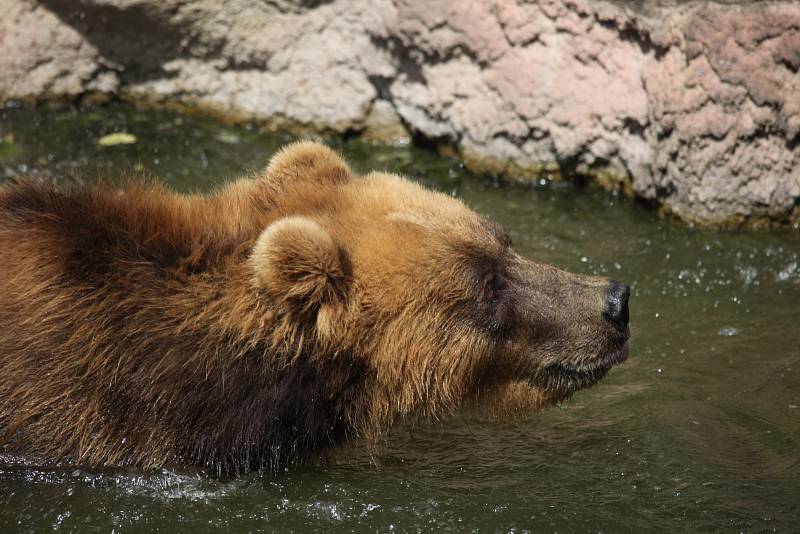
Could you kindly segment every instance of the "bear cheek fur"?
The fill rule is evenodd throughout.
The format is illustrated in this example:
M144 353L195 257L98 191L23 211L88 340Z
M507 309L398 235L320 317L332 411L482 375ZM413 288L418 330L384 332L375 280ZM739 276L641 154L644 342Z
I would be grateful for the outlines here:
M522 364L509 361L513 355L500 350L501 346L473 320L476 298L474 282L468 279L459 258L434 237L407 225L393 225L362 237L353 255L355 277L358 282L358 303L354 310L352 331L362 332L358 351L375 371L375 386L370 388L373 428L387 427L396 419L413 413L429 416L439 416L456 410L461 404L478 398L489 388L501 389L496 379L506 381L509 375L519 378ZM378 252L386 249L386 243L393 243L393 249L402 253L389 255Z

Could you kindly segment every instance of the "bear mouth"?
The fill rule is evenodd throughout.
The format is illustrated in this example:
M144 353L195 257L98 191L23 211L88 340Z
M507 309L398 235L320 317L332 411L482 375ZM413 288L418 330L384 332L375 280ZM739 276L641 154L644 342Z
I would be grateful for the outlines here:
M577 363L563 361L550 363L540 368L531 381L537 386L549 391L563 393L568 395L576 391L590 387L602 379L611 368L627 359L629 354L629 345L627 339L623 344L602 356Z

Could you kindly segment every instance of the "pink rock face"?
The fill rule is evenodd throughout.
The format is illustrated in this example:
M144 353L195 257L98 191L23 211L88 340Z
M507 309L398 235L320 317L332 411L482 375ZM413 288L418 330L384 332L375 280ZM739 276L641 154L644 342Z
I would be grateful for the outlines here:
M75 96L88 91L115 92L134 98L169 99L279 126L338 132L362 131L371 139L397 139L403 129L455 146L473 168L530 178L543 171L579 172L604 177L603 183L624 183L627 191L662 203L666 209L692 224L729 225L799 221L800 213L800 3L788 1L722 3L642 1L635 11L625 2L573 0L374 0L227 0L87 0L78 4L48 0L0 0L0 99Z

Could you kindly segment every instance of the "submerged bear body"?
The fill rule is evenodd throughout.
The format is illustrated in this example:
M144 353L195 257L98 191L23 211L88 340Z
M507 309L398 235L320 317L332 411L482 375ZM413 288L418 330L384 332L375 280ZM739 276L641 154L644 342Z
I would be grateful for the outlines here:
M337 155L321 145L300 142L280 152L262 175L237 181L209 196L175 194L154 183L62 189L48 183L27 181L6 185L0 191L0 353L0 447L48 461L101 465L189 463L234 472L264 467L279 468L354 435L376 435L399 418L414 414L441 416L469 403L489 405L500 412L533 409L561 400L600 379L611 366L627 357L627 288L604 279L574 275L517 256L502 228L470 211L457 200L424 189L400 177L376 173L356 178Z

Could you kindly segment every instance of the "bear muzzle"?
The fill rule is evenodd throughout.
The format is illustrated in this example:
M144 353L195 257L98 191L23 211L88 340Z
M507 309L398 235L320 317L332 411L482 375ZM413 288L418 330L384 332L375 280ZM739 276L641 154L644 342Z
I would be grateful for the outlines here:
M532 361L530 383L538 389L543 389L559 400L566 398L576 391L590 387L602 379L611 368L625 361L629 355L630 287L622 282L600 277L575 274L521 258L516 263L514 273L520 297L520 318L527 335Z

